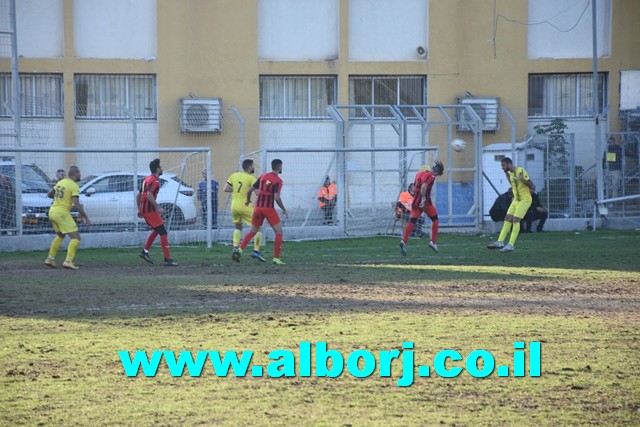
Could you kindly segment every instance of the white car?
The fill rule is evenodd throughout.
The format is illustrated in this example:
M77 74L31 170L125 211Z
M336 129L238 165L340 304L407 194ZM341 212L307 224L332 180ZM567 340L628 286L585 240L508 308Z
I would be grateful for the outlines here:
M134 190L133 173L123 172L111 172L85 176L79 183L80 189L80 201L92 224L129 224L145 221L137 217L136 194ZM168 229L180 227L196 222L197 212L195 201L195 190L182 182L174 173L164 173L160 177L161 187L158 194L157 203L165 209L163 216ZM143 181L149 174L137 173L137 192L141 187Z
M23 163L21 168L22 176L22 222L25 229L45 227L49 225L48 216L48 211L53 200L46 196L51 187L51 181L44 171L34 164ZM15 162L13 157L2 157L0 160L0 175L8 176L11 181L11 188L15 188ZM15 196L9 200L1 200L2 208L8 212L12 210L15 212ZM15 228L15 220L12 220L8 228ZM0 224L0 228L8 225L6 224Z

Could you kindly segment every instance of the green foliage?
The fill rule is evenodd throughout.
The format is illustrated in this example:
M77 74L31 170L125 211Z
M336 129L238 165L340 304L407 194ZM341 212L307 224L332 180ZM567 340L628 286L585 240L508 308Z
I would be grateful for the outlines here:
M534 127L534 131L535 130L537 134L552 135L563 134L568 127L564 122L563 118L555 118L548 124L539 124Z

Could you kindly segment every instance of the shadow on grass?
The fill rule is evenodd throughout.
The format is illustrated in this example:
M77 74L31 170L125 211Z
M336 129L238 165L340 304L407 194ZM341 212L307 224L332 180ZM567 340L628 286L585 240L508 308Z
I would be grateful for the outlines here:
M603 232L599 233L547 233L537 236L526 235L520 239L515 253L502 254L484 249L489 236L473 235L442 235L438 255L429 250L424 240L410 240L408 257L400 256L396 239L382 237L309 242L286 242L283 255L287 265L283 267L260 263L245 256L240 264L231 261L229 246L217 245L212 248L172 248L172 256L181 264L177 269L145 264L138 256L138 248L80 250L78 255L81 271L49 270L42 265L46 252L3 254L0 264L0 315L51 318L92 319L110 317L144 317L168 314L196 315L204 313L265 312L336 312L390 310L458 310L565 313L574 310L601 312L639 311L640 305L640 235L636 232ZM272 248L268 245L263 254L268 257ZM156 258L161 251L154 247Z
M33 270L29 275L3 274L8 281L0 287L0 315L32 318L85 320L111 318L148 317L171 315L191 316L212 313L247 313L316 312L332 313L394 311L460 311L561 314L574 312L621 313L640 310L640 292L634 283L608 282L597 280L576 281L572 276L553 269L537 269L532 274L520 269L499 267L406 265L400 266L358 265L327 265L320 267L289 267L285 269L256 263L241 266L236 264L220 267L195 266L171 269L150 266L150 268L128 267L86 269L78 271Z

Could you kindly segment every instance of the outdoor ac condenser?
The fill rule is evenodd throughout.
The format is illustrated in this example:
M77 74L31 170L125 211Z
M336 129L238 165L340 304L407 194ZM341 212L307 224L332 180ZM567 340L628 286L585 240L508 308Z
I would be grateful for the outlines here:
M180 100L180 127L182 132L222 132L222 103L220 98L184 98Z
M478 97L464 97L456 99L459 105L469 105L481 119L482 122L481 131L495 131L499 129L499 109L500 103L499 98L493 97L486 97L482 98ZM459 121L471 121L471 117L465 117L468 115L465 110L461 109L458 114L463 116L458 118ZM458 131L470 131L473 129L468 125L460 124L456 127Z

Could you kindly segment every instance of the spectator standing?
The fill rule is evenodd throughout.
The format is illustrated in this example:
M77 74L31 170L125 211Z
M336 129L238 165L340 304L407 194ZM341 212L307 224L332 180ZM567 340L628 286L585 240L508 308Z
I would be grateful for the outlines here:
M328 225L333 225L333 217L337 201L338 192L337 191L337 187L334 182L331 182L330 177L326 176L323 184L318 193L317 198L319 201L319 205L324 214L324 220L323 224Z
M607 192L605 196L608 198L613 198L618 197L620 188L622 183L622 161L623 151L621 146L617 142L614 136L610 136L604 158L603 159L603 166Z
M55 182L56 184L61 181L61 180L66 178L66 174L64 169L58 169L56 173L56 180Z
M202 220L206 227L207 221L207 185L206 181L207 171L203 170L203 179L198 186L198 199L200 206ZM218 191L219 183L212 178L210 183L211 189L211 206L212 224L212 228L217 228L218 200Z

